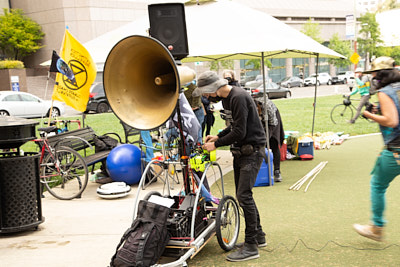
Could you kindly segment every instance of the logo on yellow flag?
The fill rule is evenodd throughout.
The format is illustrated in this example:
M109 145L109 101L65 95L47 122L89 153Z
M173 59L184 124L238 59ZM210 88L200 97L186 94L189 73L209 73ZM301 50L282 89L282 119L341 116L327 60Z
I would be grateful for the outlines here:
M356 52L350 57L350 61L354 64L357 65L355 64L359 64L358 63L361 58Z
M56 83L54 87L52 98L54 100L58 100L63 102L77 110L82 112L86 110L86 106L89 99L90 88L96 77L96 66L86 48L70 34L66 29L61 50L60 56L68 65L68 66L73 73L74 79L70 79L67 75L63 75L60 71L56 74Z

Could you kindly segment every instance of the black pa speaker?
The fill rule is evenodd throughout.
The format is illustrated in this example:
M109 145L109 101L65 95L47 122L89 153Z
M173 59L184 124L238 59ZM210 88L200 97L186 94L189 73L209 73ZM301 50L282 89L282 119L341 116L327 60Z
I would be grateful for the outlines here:
M186 27L185 17L184 4L180 3L170 3L166 4L154 4L148 5L148 9L150 25L150 36L157 39L167 47L175 59L179 60L186 57L189 54Z

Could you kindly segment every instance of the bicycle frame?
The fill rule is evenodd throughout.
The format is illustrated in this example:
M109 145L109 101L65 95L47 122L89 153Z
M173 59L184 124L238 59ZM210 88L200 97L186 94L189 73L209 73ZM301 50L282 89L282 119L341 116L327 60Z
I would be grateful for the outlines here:
M38 143L41 142L43 143L41 150L40 161L39 159L39 164L42 165L43 160L47 150L48 154L49 153L52 158L54 163L54 167L56 168L57 172L57 173L61 173L61 170L55 157L55 150L61 140L57 142L54 146L54 148L49 144L46 137L45 137L41 139L34 139L34 141ZM40 175L41 181L41 183L45 183L44 182L42 178L54 177L58 175L59 174L56 174L52 175L45 175L47 176ZM68 138L76 138L81 140L89 145L91 149L93 149L92 145L91 145L84 139L80 137L74 137L70 136L72 137L65 137Z
M57 170L58 174L59 173L61 172L59 167L55 158L54 148L51 147L48 143L46 139L36 139L33 141L38 141L43 142L43 145L41 150L41 154L39 162L39 163L41 166L46 152L46 151L50 154L55 164L54 165ZM42 178L53 177L57 175L57 174L53 175L48 175L46 176L40 175L41 181L41 183L45 183L44 182Z

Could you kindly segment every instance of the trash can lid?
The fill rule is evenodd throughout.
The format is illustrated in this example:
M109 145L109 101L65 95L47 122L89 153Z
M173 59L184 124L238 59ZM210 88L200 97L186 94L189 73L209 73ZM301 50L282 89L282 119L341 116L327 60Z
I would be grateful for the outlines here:
M16 148L22 145L26 142L36 138L35 127L39 122L35 120L14 117L12 116L5 116L0 118L0 148Z

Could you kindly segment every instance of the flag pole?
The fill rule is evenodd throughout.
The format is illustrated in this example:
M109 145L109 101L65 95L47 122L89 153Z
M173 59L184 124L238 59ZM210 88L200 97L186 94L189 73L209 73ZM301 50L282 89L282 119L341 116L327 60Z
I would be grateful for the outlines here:
M44 95L44 99L45 101L47 97L47 93L48 87L50 76L50 71L49 69L46 83ZM43 126L43 118L44 114L42 114L41 122L41 126ZM51 109L52 111L52 106Z
M47 92L50 76L50 71L49 69L46 83L45 92L45 94L44 99L47 100ZM50 126L51 117L52 117L53 104L53 100L52 100L50 109L49 114L48 126Z
M54 87L53 90L51 100L51 107L49 113L48 127L49 125L50 127L50 123L52 115L53 106L54 102L53 97L54 91ZM64 33L63 39L62 41L60 51L63 51L64 47L65 38L65 31ZM47 88L50 76L50 69L49 69L47 81L46 88L45 97L47 93ZM57 84L57 78L58 74L56 74L55 84ZM53 52L54 54L54 49ZM52 59L53 61L53 58Z
M46 99L47 97L47 93L48 87L50 76L50 71L49 69L48 74L46 84L44 98L44 100L48 100Z
M52 116L53 104L54 100L52 100L51 103L51 105L49 113L48 126L50 126L50 124Z

